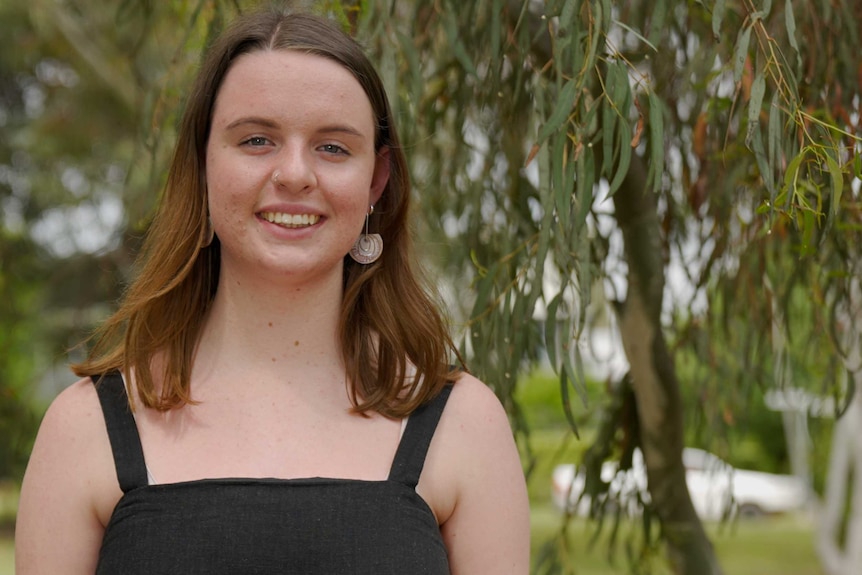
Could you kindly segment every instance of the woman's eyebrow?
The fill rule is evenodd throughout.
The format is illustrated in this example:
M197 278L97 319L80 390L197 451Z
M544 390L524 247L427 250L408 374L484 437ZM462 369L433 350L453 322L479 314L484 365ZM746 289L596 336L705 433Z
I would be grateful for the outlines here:
M244 125L249 124L269 128L277 128L278 124L274 121L263 117L249 116L251 117L242 117L229 123L225 129L227 130L231 130Z
M363 138L366 136L361 131L347 124L336 124L324 126L317 130L319 133L324 134L339 133Z
M248 116L239 118L229 123L224 129L231 130L246 125L252 125L267 128L278 128L279 124L271 119L255 116ZM317 132L321 134L333 134L337 133L344 134L361 138L365 138L365 134L356 128L348 124L333 124L320 127Z

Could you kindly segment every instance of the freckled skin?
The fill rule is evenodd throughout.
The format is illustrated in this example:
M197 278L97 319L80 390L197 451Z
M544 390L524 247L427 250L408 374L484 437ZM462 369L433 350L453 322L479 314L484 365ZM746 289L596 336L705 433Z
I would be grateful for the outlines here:
M310 282L326 278L339 283L343 260L362 228L370 205L378 199L389 172L374 147L375 127L372 107L358 81L338 63L313 55L279 50L255 52L238 57L225 77L215 103L206 166L209 207L213 226L221 244L221 275L237 279L263 276ZM314 224L292 230L265 220L264 215L271 213L319 217ZM252 86L255 98L248 98Z

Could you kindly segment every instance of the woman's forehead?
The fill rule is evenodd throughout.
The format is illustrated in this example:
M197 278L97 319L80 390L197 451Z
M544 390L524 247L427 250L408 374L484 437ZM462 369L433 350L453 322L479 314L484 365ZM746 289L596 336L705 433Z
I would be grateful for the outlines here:
M310 115L332 114L358 123L374 132L375 128L374 113L368 97L358 80L348 69L338 62L323 56L292 50L260 50L239 56L233 63L219 89L215 102L214 121L218 117L253 112L258 114L299 118Z

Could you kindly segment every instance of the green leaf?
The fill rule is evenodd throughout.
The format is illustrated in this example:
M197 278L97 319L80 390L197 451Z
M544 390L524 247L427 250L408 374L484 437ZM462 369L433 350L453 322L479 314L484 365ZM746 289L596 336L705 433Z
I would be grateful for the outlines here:
M614 109L614 103L611 99L611 92L615 87L617 79L616 75L611 72L613 65L610 65L608 73L605 82L605 95L602 107L602 149L603 153L602 168L602 174L609 177L612 172L613 167L614 145L614 129L616 122L616 113Z
M783 135L781 129L782 112L780 106L779 93L777 90L773 95L769 111L769 115L767 135L768 165L774 168L777 164L778 154L782 147L782 141ZM775 200L772 196L771 200Z
M600 39L604 38L604 34L602 31L602 5L598 3L593 3L591 6L593 10L593 27L591 27L591 36L590 49L585 58L591 67L595 61L599 57L598 48Z
M449 40L453 52L456 58L465 70L472 76L478 76L477 71L460 37L455 14L453 12L451 16L445 19L445 30Z
M803 222L801 226L802 237L801 244L801 255L811 255L815 250L813 239L813 235L815 231L816 227L814 215L815 215L813 210L803 210L802 213L803 217L802 218Z
M557 209L559 210L563 201L563 196L565 187L564 181L565 177L565 169L567 158L567 135L560 134L550 140L550 156L549 160L551 185L556 198Z
M713 10L712 25L713 35L717 42L720 38L720 30L723 19L725 15L726 7L726 0L716 0Z
M784 187L789 199L795 194L796 182L799 170L807 152L807 148L803 148L789 163L784 176Z
M612 17L613 12L613 8L611 4L611 0L602 0L601 6L602 10L598 14L596 17L596 20L600 25L603 32L609 28L610 21ZM602 35L604 36L604 32Z
M654 0L651 7L650 28L648 34L648 45L653 46L657 45L660 41L661 36L664 32L668 9L668 0Z
M800 61L800 52L798 43L796 37L796 26L795 17L793 9L792 0L786 0L785 5L785 25L790 45L795 51L797 54L797 60Z
M540 197L543 212L538 231L539 235L538 246L536 258L536 276L535 281L541 284L544 276L544 268L556 219L555 212L554 195L551 186L551 162L547 146L543 146L538 155L539 179L538 193ZM541 287L536 287L534 302L539 298L542 292Z
M471 320L478 318L492 305L491 296L493 289L495 285L499 262L495 262L490 268L487 274L481 277L476 288L476 297L473 308L470 315Z
M420 64L420 59L414 43L411 38L399 31L396 31L396 36L398 40L402 54L408 62L407 68L410 72L410 81L412 93L419 94L423 92L422 88L424 81L421 72L422 68Z
M497 58L503 56L500 54L501 38L501 28L502 30L501 16L503 12L503 4L501 0L495 0L494 5L491 9L491 29L490 27L491 39L490 43L492 57Z
M560 32L565 33L568 37L572 32L573 24L577 25L577 12L580 7L580 0L567 0L561 12L559 20L560 24Z
M580 439L578 427L573 415L569 390L569 383L571 368L566 369L564 368L560 373L560 387L562 399L562 405L566 419L574 435L579 439Z
M577 244L578 248L578 286L584 286L579 288L579 320L577 328L578 334L582 333L584 328L591 302L591 288L593 285L593 267L590 259L591 247L587 234L582 234ZM583 368L579 349L575 347L576 359L578 361L579 372L581 376L579 380L584 387L583 394L586 395L585 378L583 375ZM584 402L586 405L586 397Z
M586 112L583 117L581 124L583 127L585 136L584 140L589 140L593 138L598 129L599 124L598 117L598 111L604 107L601 105L602 99L598 103L587 94L584 95L584 105Z
M629 81L628 69L627 65L620 61L616 61L611 69L615 77L614 87L611 92L612 100L622 120L628 120L628 111L631 104L631 89Z
M567 137L561 133L556 138L551 158L551 171L554 184L554 193L556 213L560 221L560 225L565 229L569 226L571 214L572 193L571 191L574 184L569 174L568 165L569 164L566 146Z
M621 120L618 125L619 129L619 137L616 144L619 151L620 151L619 160L614 168L615 172L612 180L609 186L609 196L613 196L619 188L627 174L631 161L632 148L631 147L632 131L630 123L625 120Z
M650 90L648 93L649 103L650 142L651 158L651 168L654 180L652 183L654 191L660 191L664 172L664 128L662 108L660 100L654 91Z
M592 205L593 199L593 190L595 183L595 164L592 149L586 147L579 157L577 163L577 175L576 173L578 213L575 230L576 234L580 234Z
M754 130L751 145L755 155L755 159L763 181L768 191L771 198L775 196L775 185L773 179L773 170L767 160L767 156L764 147L761 130Z
M734 82L737 83L741 81L748 52L751 34L751 26L746 26L739 31L739 33L736 46L734 50L734 62L733 74Z
M539 132L537 144L540 145L546 141L549 136L560 128L569 117L574 103L576 90L576 79L570 79L564 85L558 97L553 111L548 119Z
M847 389L844 396L844 405L840 407L837 401L835 403L835 419L838 420L845 414L851 406L856 393L856 379L853 373L848 368L847 372L847 376L845 379L847 385Z
M557 321L557 311L562 299L562 291L553 297L551 301L547 306L547 315L545 321L545 345L550 365L554 371L559 372L560 368L557 355L559 345L557 335L559 325Z
M827 153L825 158L831 181L831 200L833 213L837 214L840 208L840 201L843 193L844 181L843 174L837 162Z
M766 85L765 75L762 72L757 74L754 80L751 91L751 97L749 102L748 115L748 123L746 137L746 145L748 145L755 131L759 130L759 118L762 110L762 106Z

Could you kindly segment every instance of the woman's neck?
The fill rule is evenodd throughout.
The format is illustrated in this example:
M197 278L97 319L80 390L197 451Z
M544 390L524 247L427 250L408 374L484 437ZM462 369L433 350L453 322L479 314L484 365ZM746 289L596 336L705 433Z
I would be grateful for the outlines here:
M195 360L195 372L201 374L202 368L210 373L226 374L239 369L284 374L298 370L310 371L316 368L341 370L340 343L338 337L338 324L341 311L342 284L340 275L312 284L279 284L267 283L257 278L222 276L211 308L203 329Z

